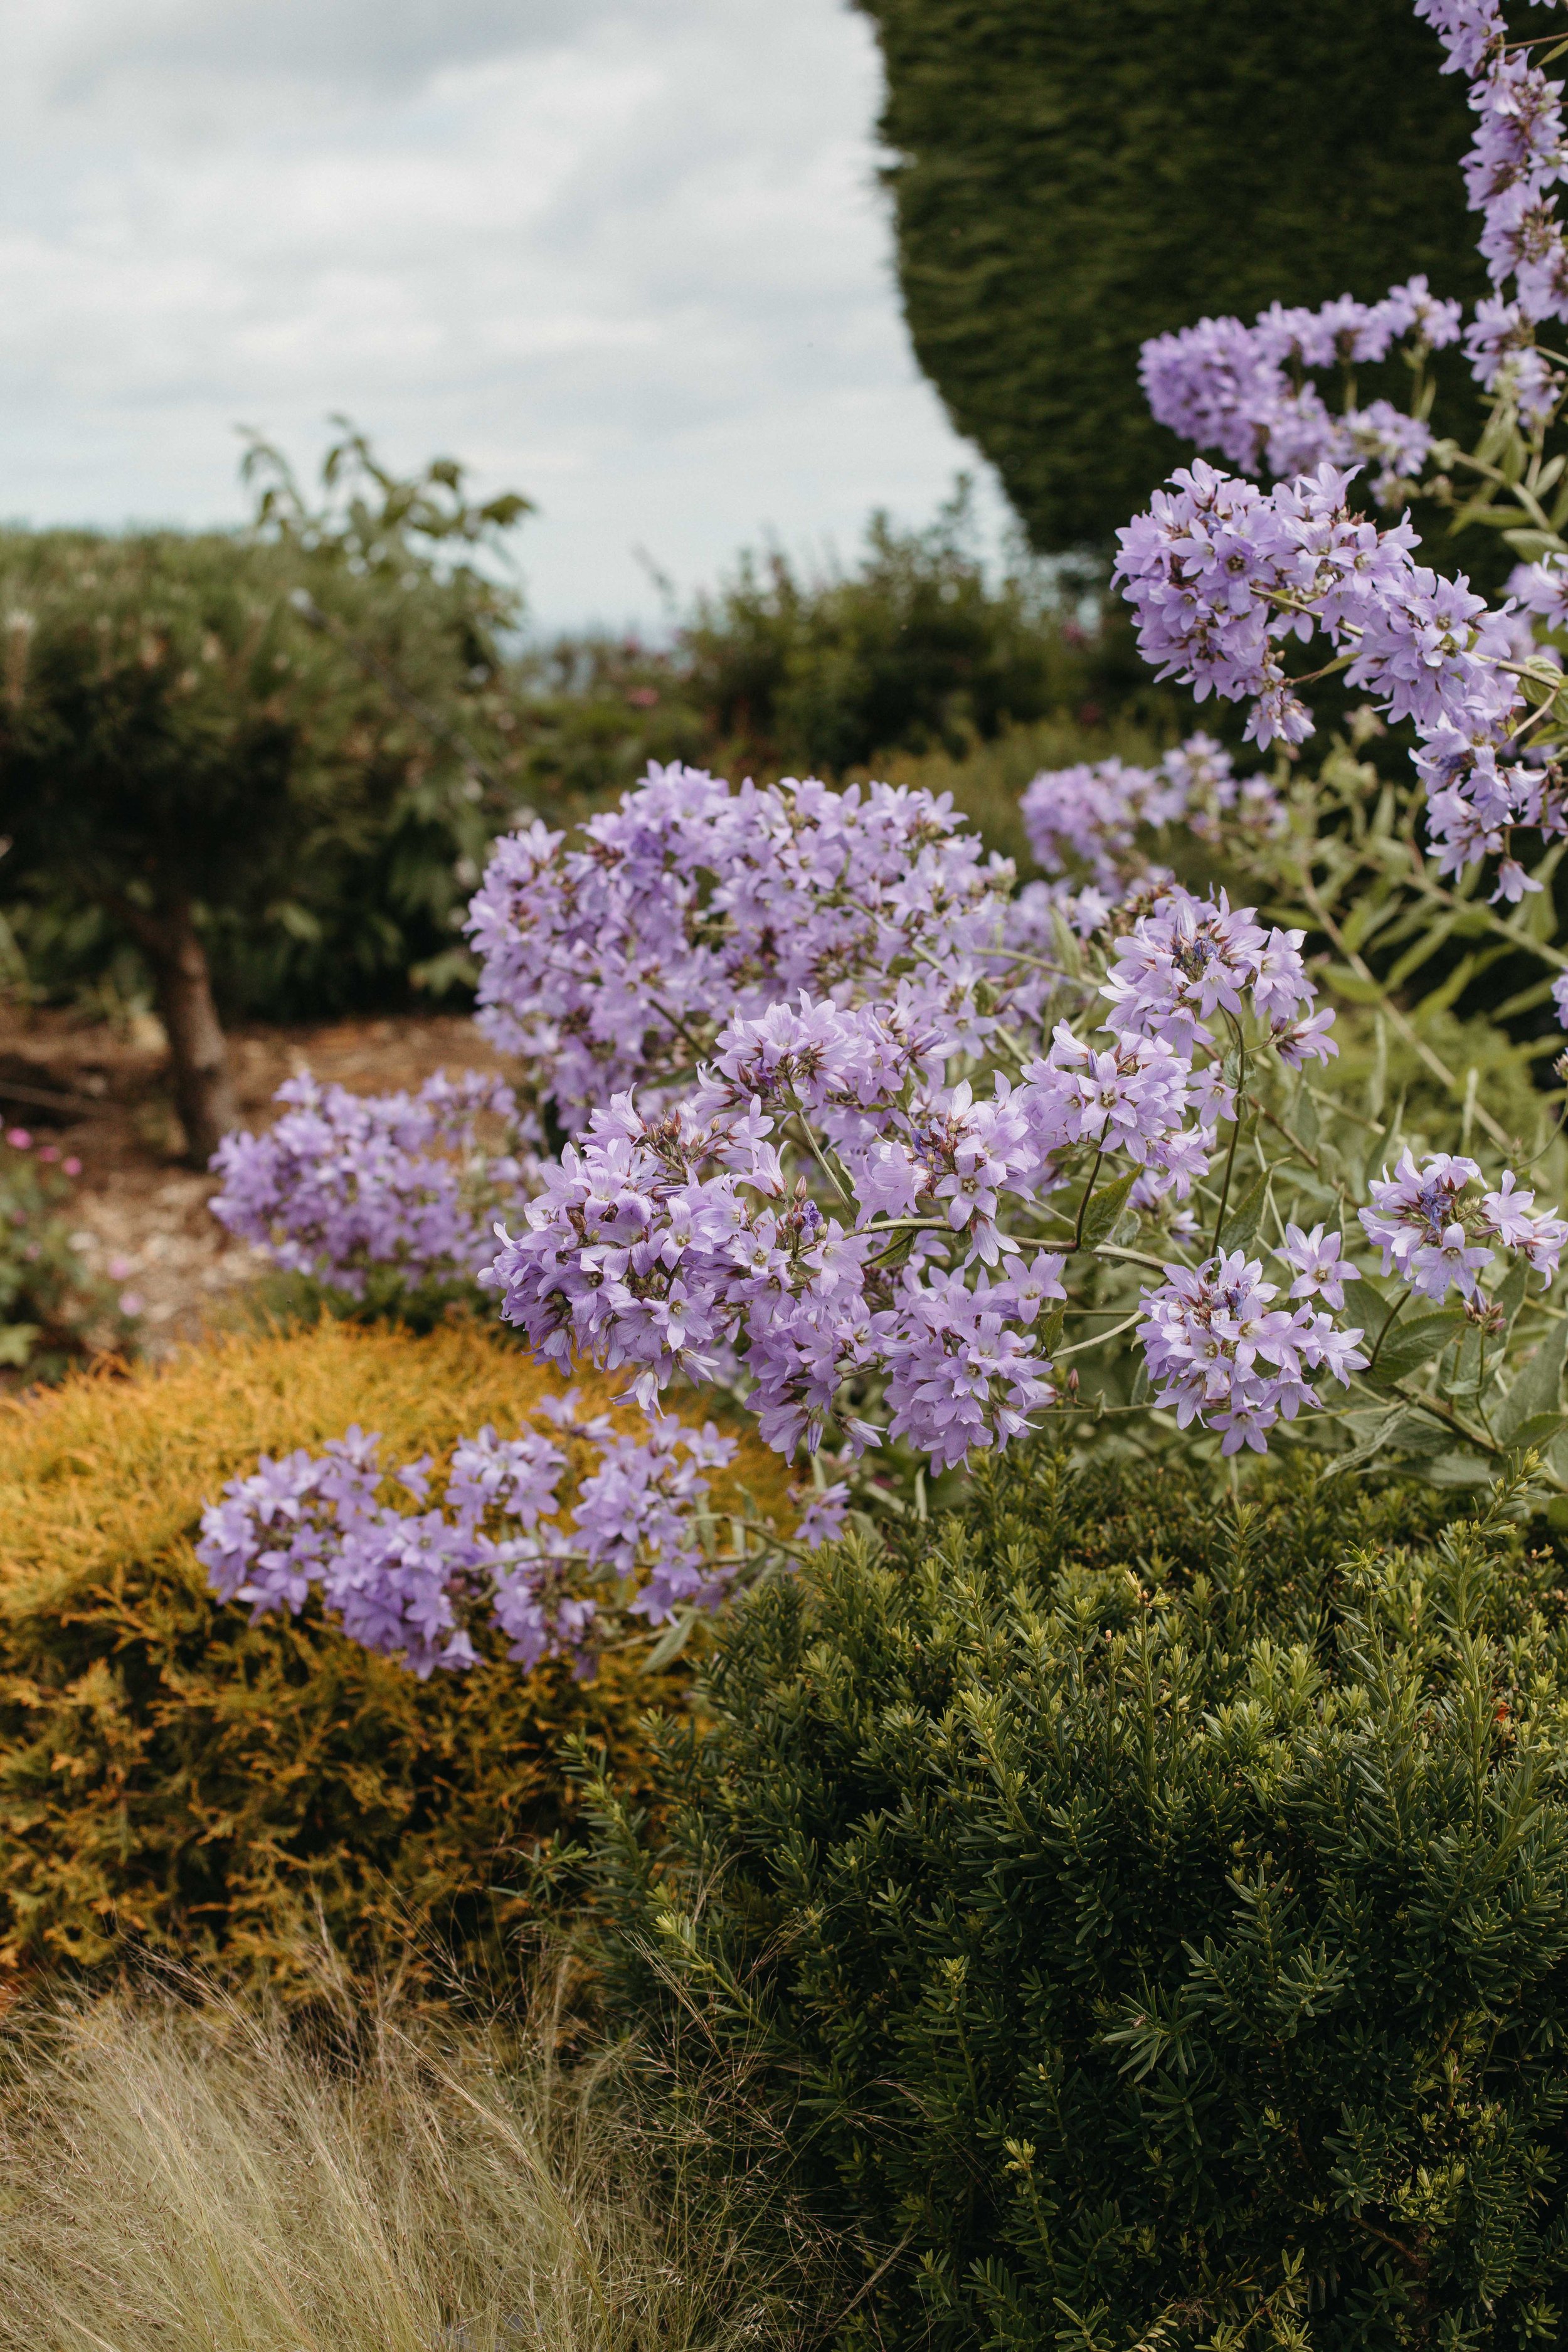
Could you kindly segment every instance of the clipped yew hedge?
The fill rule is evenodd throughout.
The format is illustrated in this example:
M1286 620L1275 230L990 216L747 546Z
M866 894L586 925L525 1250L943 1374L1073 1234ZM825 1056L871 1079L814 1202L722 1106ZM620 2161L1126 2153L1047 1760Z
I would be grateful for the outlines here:
M327 1322L301 1333L223 1341L129 1380L73 1376L60 1391L0 1406L0 1963L100 1965L134 1945L265 1975L283 1991L320 1981L308 1949L325 1932L353 1965L400 1963L434 1979L448 1963L473 1978L495 1968L526 1906L519 1887L527 1849L558 1832L574 1802L556 1761L567 1734L596 1740L632 1789L647 1781L641 1719L650 1704L681 1705L683 1675L649 1675L629 1658L607 1657L597 1682L580 1685L563 1664L523 1676L497 1643L476 1671L419 1681L347 1640L314 1611L294 1624L249 1626L244 1608L216 1602L192 1549L202 1504L261 1453L316 1444L354 1423L383 1433L395 1459L443 1451L487 1420L511 1428L555 1381L477 1325L448 1326L425 1337ZM780 1481L772 1457L747 1457L742 1474L754 1492L772 1493Z
M609 2002L665 2067L729 2066L773 2102L795 2188L861 2248L864 2284L834 2338L841 2352L1488 2352L1563 2342L1568 2311L1568 1579L1550 1529L1434 1490L1268 1469L1239 1512L1221 1475L1139 1465L1072 1475L1042 1444L982 1472L969 1509L892 1553L846 1541L742 1602L719 1629L694 1717L658 1736L659 1812L601 1780L591 1862Z

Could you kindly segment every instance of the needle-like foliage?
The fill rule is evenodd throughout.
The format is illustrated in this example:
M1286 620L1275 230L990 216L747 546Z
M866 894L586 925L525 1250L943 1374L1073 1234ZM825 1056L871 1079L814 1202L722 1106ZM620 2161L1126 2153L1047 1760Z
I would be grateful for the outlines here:
M1558 1560L1525 1548L1505 1496L1447 1526L1431 1489L1379 1495L1349 1480L1276 1477L1240 1509L1179 1470L1068 1475L1048 1453L1016 1451L981 1474L976 1506L896 1559L847 1543L743 1604L721 1633L703 1701L709 1729L668 1728L664 1782L680 1800L665 1843L601 1780L597 1882L620 1998L769 2054L801 2184L861 2231L879 2278L859 2311L866 2343L1187 2352L1247 2345L1346 2352L1558 2341L1568 2303L1568 1650Z

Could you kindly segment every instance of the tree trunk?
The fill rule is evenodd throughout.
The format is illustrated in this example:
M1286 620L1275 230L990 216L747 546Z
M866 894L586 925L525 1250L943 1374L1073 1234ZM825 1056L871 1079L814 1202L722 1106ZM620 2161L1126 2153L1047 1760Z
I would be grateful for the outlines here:
M118 908L149 960L153 978L157 1012L168 1036L175 1103L184 1130L189 1164L205 1170L221 1138L238 1125L238 1112L231 1084L226 1044L214 1003L207 961L187 902L183 899L155 914L123 904Z

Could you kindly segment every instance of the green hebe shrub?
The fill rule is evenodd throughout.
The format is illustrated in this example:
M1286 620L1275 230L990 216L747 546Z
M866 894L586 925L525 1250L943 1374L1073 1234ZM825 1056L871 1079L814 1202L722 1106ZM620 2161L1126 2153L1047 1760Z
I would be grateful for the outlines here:
M1489 2347L1563 2341L1568 2263L1568 1832L1563 1591L1551 1542L1532 1550L1501 1499L1465 1522L1433 1491L1275 1471L1247 1506L1175 1467L1072 1473L1037 1446L982 1475L975 1506L894 1556L848 1542L755 1594L721 1630L706 1677L706 1727L666 1726L658 1748L674 1832L658 1844L602 1779L594 1862L612 2000L667 2030L765 2071L806 2189L863 2237L868 2282L840 2341L1011 2347Z

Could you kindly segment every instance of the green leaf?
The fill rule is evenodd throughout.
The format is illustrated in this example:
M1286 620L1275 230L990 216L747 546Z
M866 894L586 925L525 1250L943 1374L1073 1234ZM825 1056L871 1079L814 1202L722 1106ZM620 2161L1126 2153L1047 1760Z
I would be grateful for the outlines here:
M1097 1186L1083 1213L1079 1245L1082 1249L1090 1250L1108 1239L1120 1218L1140 1171L1134 1169L1111 1183Z
M1219 1230L1217 1246L1221 1252L1243 1249L1256 1237L1260 1224L1268 1191L1268 1174L1259 1175L1239 1202L1227 1214Z
M1389 1387L1439 1354L1467 1325L1464 1309L1451 1307L1394 1325L1377 1350L1375 1363L1360 1376L1373 1387Z
M1380 1004L1384 1000L1384 992L1374 979L1364 978L1347 966L1331 962L1326 969L1325 978L1329 985L1339 994L1354 1003L1365 1004Z
M1400 1414L1391 1441L1400 1453L1425 1460L1450 1449L1451 1442L1449 1433L1431 1413L1412 1408Z
M677 1612L643 1659L645 1669L652 1673L671 1663L682 1652L689 1638L697 1620L697 1611L689 1609Z
M1397 990L1442 946L1461 919L1458 914L1450 914L1429 927L1396 961L1388 972L1386 984L1390 992Z
M1496 1294L1496 1303L1505 1318L1505 1328L1510 1327L1521 1306L1527 1294L1530 1267L1527 1260L1520 1256Z
M1468 1486L1489 1483L1495 1475L1494 1469L1480 1456L1465 1451L1455 1450L1437 1456L1426 1465L1425 1475L1431 1483L1439 1486Z
M1492 1424L1499 1438L1511 1440L1517 1431L1533 1417L1557 1412L1561 1399L1564 1351L1568 1342L1568 1320L1560 1319L1553 1322L1493 1415Z
M1560 1412L1547 1412L1531 1415L1510 1433L1510 1448L1542 1450L1568 1427L1568 1416Z
M37 1338L41 1327L25 1321L0 1327L0 1364L25 1368L29 1360L34 1340Z
M1372 1424L1344 1454L1336 1455L1324 1474L1325 1477L1335 1477L1361 1468L1390 1442L1397 1426L1405 1416L1401 1408L1396 1406L1376 1416L1342 1416L1348 1426L1354 1427L1370 1418Z
M1057 1303L1040 1328L1038 1341L1039 1353L1046 1358L1051 1357L1061 1342L1065 1328L1065 1312L1062 1304Z

